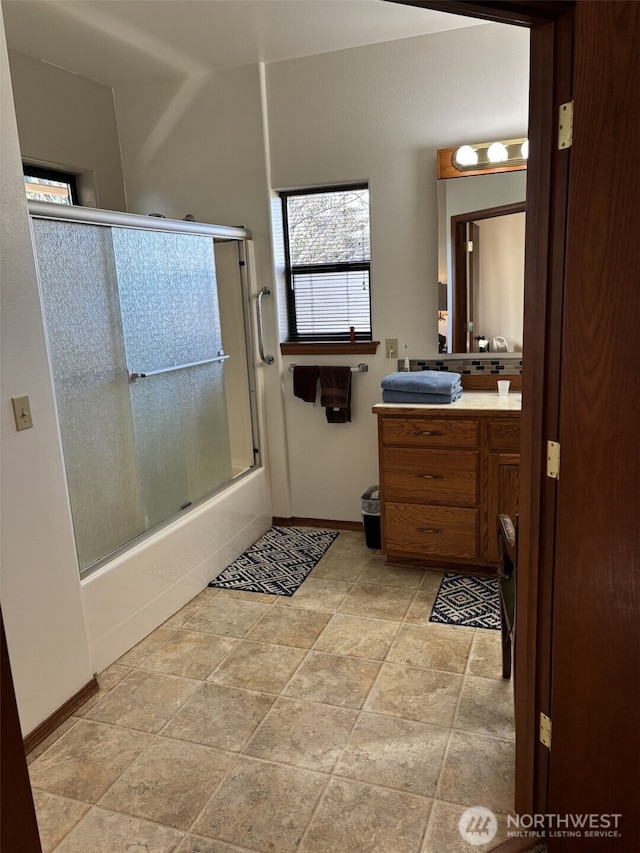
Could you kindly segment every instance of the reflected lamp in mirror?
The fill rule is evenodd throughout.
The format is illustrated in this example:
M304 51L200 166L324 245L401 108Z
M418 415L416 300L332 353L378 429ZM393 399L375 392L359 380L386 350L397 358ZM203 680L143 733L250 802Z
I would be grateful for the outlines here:
M517 139L467 144L438 151L438 179L495 173L500 172L526 169L528 154L528 141L525 137Z

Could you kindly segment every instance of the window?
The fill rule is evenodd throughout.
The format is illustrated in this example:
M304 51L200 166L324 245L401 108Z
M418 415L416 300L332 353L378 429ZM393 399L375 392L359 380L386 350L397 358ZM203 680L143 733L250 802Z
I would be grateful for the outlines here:
M76 179L75 175L52 169L38 167L24 164L23 168L26 194L29 200L42 201L68 205L79 204Z
M285 260L287 289L288 339L293 342L338 342L351 340L351 327L355 341L371 341L369 191L366 184L281 193L285 242Z

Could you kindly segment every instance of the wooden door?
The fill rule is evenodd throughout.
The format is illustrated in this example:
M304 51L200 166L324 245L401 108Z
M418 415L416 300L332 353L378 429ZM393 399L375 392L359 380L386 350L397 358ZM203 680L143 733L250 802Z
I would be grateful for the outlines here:
M640 4L583 1L575 9L574 117L569 189L560 397L560 479L557 485L557 512L553 599L551 691L552 743L549 760L549 813L621 815L608 821L621 835L549 839L549 853L629 853L640 850L640 737L637 729L640 698L640 396L638 392L638 326L640 322L640 254L634 227L640 193Z
M0 677L1 681L0 732L0 739L2 747L0 751L0 811L1 819L0 842L0 853L41 853L41 846L18 714L2 616L0 611Z
M453 257L452 280L453 304L453 352L465 352L470 353L478 350L477 342L473 339L480 334L477 315L479 276L479 228L475 222L469 220L469 214L452 217L452 245Z

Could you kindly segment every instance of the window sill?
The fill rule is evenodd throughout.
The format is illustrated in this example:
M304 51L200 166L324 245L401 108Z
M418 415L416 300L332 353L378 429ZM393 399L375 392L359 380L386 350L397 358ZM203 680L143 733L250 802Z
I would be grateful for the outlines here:
M337 355L360 354L375 354L380 343L379 341L360 341L352 343L346 342L329 342L325 343L319 342L284 342L280 344L280 350L282 355Z

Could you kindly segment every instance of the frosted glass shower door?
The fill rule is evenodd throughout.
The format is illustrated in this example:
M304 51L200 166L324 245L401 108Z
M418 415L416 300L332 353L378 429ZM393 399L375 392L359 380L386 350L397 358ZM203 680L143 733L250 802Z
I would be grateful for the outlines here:
M224 381L224 361L217 360L223 353L219 314L213 240L209 237L131 229L114 228L112 232L114 256L119 288L125 351L129 372L136 377L130 384L130 390L136 452L146 527L151 527L171 517L183 508L213 492L232 478L230 444Z
M39 277L64 455L79 566L83 570L143 532L145 523L139 485L128 378L122 334L120 309L110 229L99 226L34 218L33 225Z

